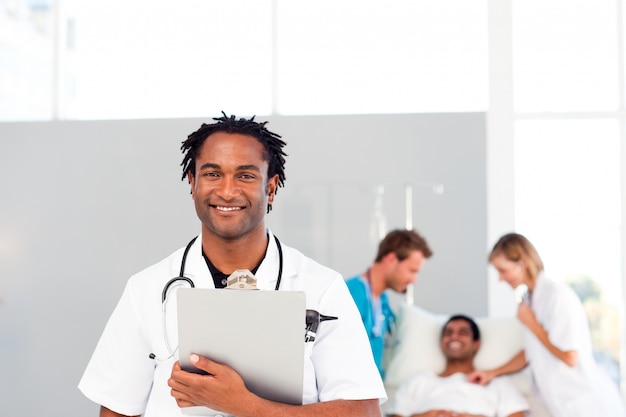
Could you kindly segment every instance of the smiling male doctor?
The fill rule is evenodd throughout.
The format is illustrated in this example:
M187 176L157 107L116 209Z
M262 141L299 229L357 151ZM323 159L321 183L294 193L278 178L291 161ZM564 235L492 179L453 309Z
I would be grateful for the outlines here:
M204 124L183 142L183 179L188 178L197 215L201 222L201 236L190 245L184 273L200 288L224 288L226 277L239 268L254 272L259 290L305 291L306 307L339 319L321 323L314 340L304 341L305 320L303 316L304 370L303 405L289 405L266 400L249 391L239 374L229 367L195 355L190 358L196 367L209 373L202 375L183 371L177 359L175 331L166 333L162 323L161 294L168 281L179 274L184 249L180 249L165 259L130 278L119 302L108 322L79 386L86 396L100 405L100 417L134 416L155 417L182 416L181 407L203 406L239 417L339 417L381 417L379 402L386 400L386 394L376 367L358 311L340 274L311 260L296 250L281 244L265 226L265 213L270 211L278 188L284 184L285 142L254 119L228 117L224 115L211 124ZM175 309L170 307L166 322L175 325Z

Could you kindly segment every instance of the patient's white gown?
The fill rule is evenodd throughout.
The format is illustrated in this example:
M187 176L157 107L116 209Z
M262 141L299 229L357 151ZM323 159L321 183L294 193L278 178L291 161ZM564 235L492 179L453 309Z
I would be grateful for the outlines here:
M539 322L547 332L551 342L563 351L576 350L578 354L578 363L573 367L569 367L550 353L536 337L533 333L526 328L524 333L525 353L530 366L534 384L541 398L554 417L626 417L624 403L616 385L603 370L598 367L592 353L591 339L587 319L580 300L571 288L566 285L550 279L542 272L538 277L532 295L531 308Z

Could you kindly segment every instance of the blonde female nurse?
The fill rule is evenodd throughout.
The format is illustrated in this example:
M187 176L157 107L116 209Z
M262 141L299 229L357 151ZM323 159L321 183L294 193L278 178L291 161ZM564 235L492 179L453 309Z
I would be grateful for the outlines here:
M586 317L581 303L574 291L566 285L552 280L545 275L542 260L533 246L524 236L513 233L501 237L490 254L489 261L498 271L500 279L514 288L524 284L528 287L527 298L519 305L517 316L524 326L524 348L506 364L496 369L474 372L469 377L470 381L485 384L496 376L517 371L529 365L535 390L554 417L588 417L599 416L626 417L623 401L615 384L597 365L592 355L591 340Z

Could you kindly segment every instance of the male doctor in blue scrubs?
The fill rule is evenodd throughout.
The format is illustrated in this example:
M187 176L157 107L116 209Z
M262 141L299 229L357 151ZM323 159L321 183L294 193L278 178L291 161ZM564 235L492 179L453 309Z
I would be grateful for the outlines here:
M406 293L408 286L415 282L417 275L426 259L432 257L432 252L425 239L414 230L398 230L390 231L379 244L377 253L374 263L363 273L347 280L348 287L360 312L362 320L368 334L372 351L380 373L384 378L383 355L385 338L390 334L395 320L395 315L390 307L388 297L384 290L390 289L399 293Z

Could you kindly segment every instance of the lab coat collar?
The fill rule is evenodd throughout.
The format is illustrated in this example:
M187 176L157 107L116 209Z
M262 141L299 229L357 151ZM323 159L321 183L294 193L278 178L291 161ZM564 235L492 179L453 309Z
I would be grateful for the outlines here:
M280 258L278 248L275 237L267 227L265 232L268 236L268 245L265 256L255 275L257 279L257 288L264 290L274 290L278 279L278 273L280 266ZM284 252L283 255L283 278L285 274L284 265ZM282 278L281 280L281 286L282 284Z
M257 279L257 285L259 289L266 290L274 290L278 278L279 262L279 254L277 245L274 236L268 227L265 229L269 239L265 256L255 275ZM187 259L185 269L185 275L193 280L197 288L214 288L213 280L202 254L202 240L200 234L190 249ZM293 266L286 259L285 248L283 245L283 274L281 286L286 278L295 275Z
M537 302L538 298L540 300L543 294L545 293L549 278L548 278L543 270L537 276L535 282L535 286L532 292L532 297L533 303Z

